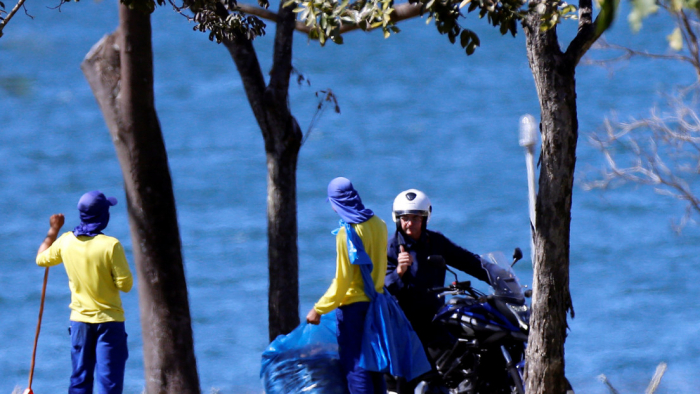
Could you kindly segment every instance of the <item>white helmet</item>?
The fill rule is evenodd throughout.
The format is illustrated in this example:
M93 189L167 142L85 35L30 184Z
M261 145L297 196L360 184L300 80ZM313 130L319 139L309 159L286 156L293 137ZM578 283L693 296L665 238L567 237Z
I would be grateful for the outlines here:
M426 223L429 221L432 209L430 201L426 194L416 189L409 189L398 194L393 203L392 218L394 222L398 222L401 215L412 214L418 215L426 217Z

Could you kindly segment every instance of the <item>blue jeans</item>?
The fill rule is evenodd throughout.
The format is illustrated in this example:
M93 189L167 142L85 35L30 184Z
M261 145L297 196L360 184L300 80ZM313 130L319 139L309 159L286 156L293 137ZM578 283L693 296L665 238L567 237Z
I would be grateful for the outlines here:
M382 373L368 371L363 369L358 366L361 352L365 318L369 306L369 302L357 302L351 304L339 307L336 313L337 321L337 338L339 346L339 350L340 362L344 370L347 379L349 392L352 394L373 394L386 393L386 388Z
M69 394L92 394L95 375L98 388L97 392L101 394L121 394L123 390L125 364L128 357L127 338L124 322L86 323L70 321L71 344L72 374L70 380Z

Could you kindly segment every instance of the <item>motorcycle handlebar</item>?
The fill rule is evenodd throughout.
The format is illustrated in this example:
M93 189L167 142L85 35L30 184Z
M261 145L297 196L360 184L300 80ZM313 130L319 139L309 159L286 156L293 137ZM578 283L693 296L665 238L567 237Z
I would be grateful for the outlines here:
M462 290L467 290L471 288L471 282L469 281L464 281L462 282L454 282L448 286L446 287L435 287L428 290L431 292L436 293L440 293L449 291Z

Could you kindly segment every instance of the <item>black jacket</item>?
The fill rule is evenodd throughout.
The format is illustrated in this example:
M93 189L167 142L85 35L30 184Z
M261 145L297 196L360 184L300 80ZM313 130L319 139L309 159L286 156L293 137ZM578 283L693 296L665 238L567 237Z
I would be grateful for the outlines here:
M444 303L444 298L438 298L436 294L428 292L430 288L444 286L446 272L445 268L429 261L428 256L439 255L443 257L446 264L488 283L488 274L482 267L478 256L455 244L446 237L440 233L424 229L419 240L414 240L398 231L389 239L387 252L388 262L385 284L391 294L395 296L407 317L414 327L429 324L435 314ZM396 270L398 264L397 259L402 243L413 258L413 263L409 270L404 273L403 277L399 277Z

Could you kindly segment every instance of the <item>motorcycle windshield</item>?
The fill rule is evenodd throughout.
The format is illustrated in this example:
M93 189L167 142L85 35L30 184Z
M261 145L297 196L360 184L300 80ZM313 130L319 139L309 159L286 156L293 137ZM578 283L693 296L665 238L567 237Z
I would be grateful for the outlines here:
M512 298L519 300L524 300L522 288L515 274L511 268L509 261L502 252L493 252L480 256L483 268L488 272L490 283L495 295Z

